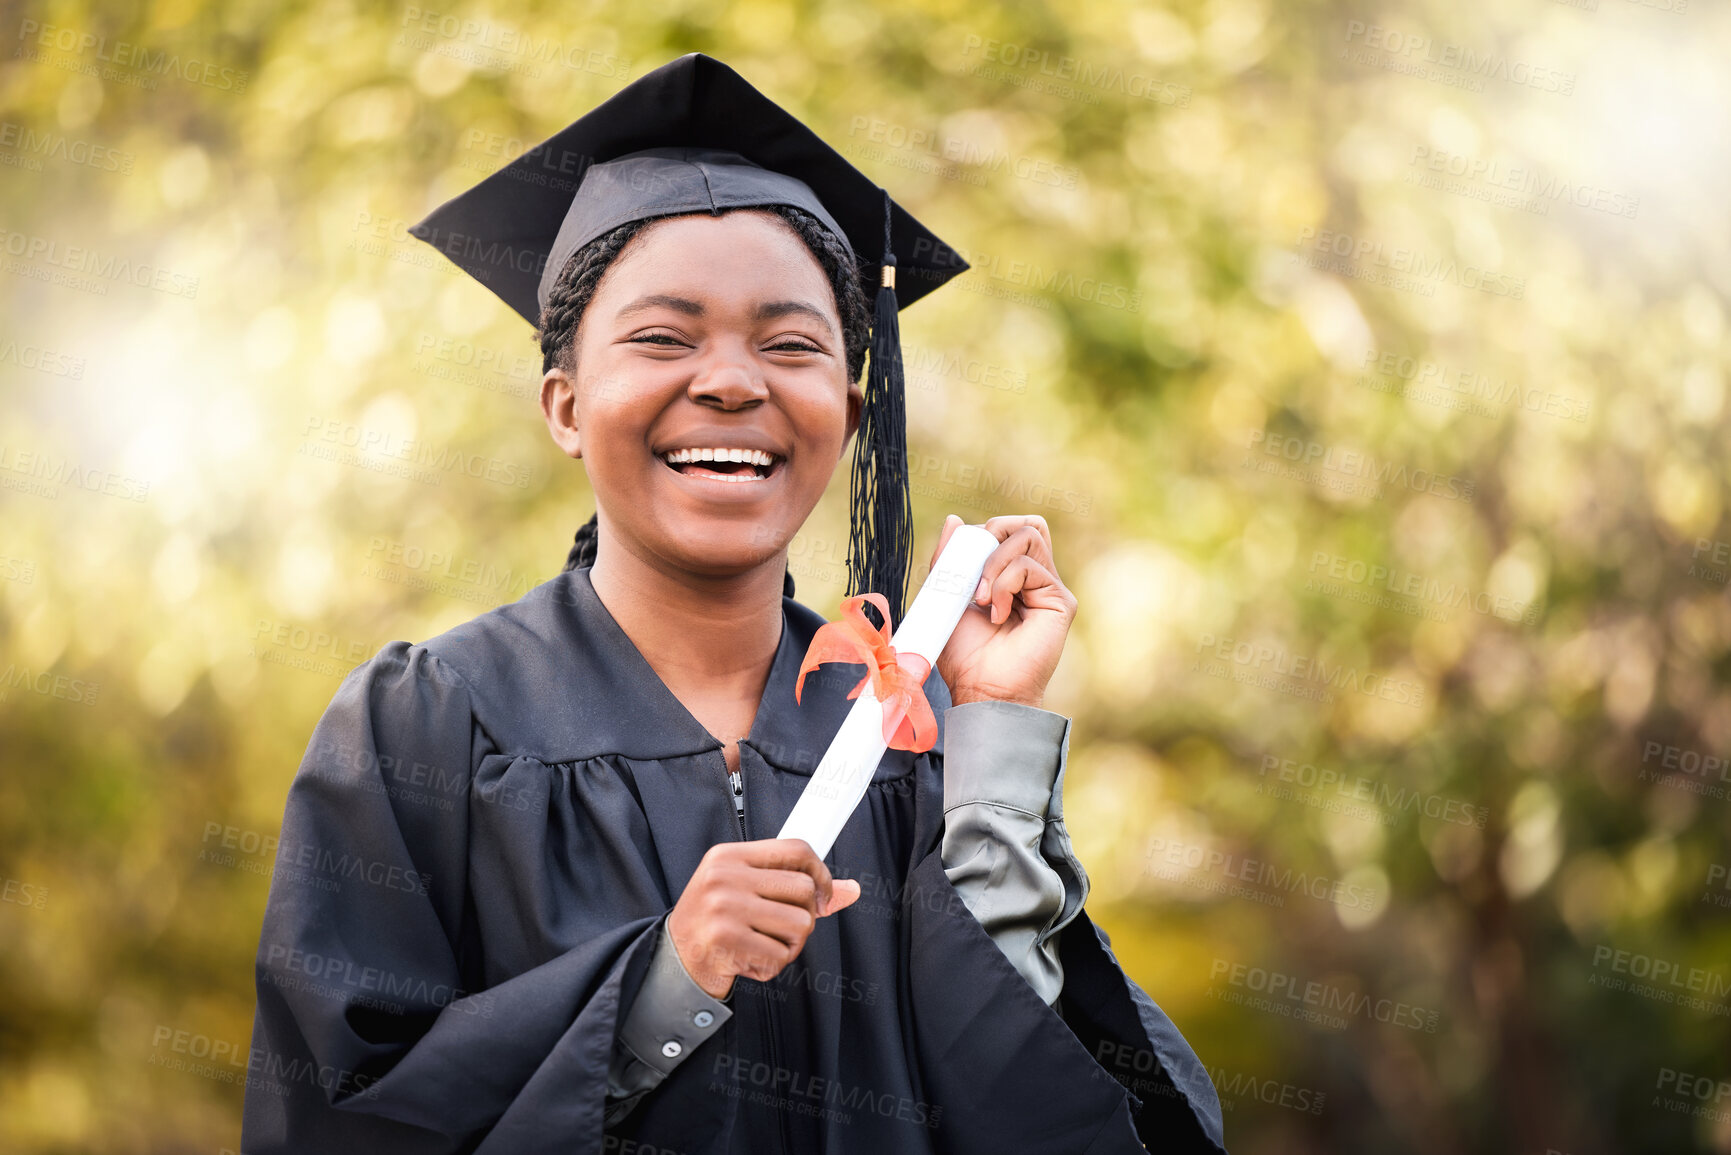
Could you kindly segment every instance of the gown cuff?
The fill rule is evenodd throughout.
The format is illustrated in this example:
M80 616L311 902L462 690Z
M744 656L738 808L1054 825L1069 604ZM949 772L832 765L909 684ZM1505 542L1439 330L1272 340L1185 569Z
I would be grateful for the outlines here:
M720 1030L733 1011L723 1002L710 996L691 978L674 948L664 916L647 975L618 1028L609 1076L609 1124L623 1116L641 1095L654 1088L703 1042Z
M944 793L945 825L941 855L947 878L995 943L1048 1005L1054 1005L1064 983L1057 938L1081 909L1090 886L1062 821L1062 780L1068 752L1069 718L1040 708L1000 701L981 701L948 708L945 718Z

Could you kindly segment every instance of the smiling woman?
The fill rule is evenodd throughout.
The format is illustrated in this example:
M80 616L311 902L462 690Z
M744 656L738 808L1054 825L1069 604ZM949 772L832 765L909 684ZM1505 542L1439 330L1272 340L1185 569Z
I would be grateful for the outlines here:
M774 509L758 486L745 486L726 521L710 531L729 533L766 566L785 559L785 549L829 481L847 439L857 430L870 317L852 256L817 218L793 206L773 205L714 217L685 216L624 224L574 253L552 290L539 327L546 371L541 403L554 439L567 454L584 459L600 505L603 485L615 500L634 493L650 505L664 531L691 534L685 546L705 560L716 556L696 526L675 527L666 519L690 511L687 503L656 504L653 472L638 485L607 472L613 462L582 429L595 430L602 414L662 407L636 446L616 460L639 461L647 452L685 477L735 484L753 479L781 480ZM601 515L580 530L565 568L596 563ZM691 402L684 417L666 412L666 389L677 390ZM709 498L711 522L732 494L718 490ZM785 576L783 593L793 596L792 577ZM671 382L654 397L654 380ZM607 537L629 528L609 525ZM692 428L660 428L681 421ZM745 450L765 459L747 462ZM655 291L684 284L689 290Z
M496 174L416 227L542 330L544 419L557 445L587 468L598 512L565 572L519 599L421 644L393 641L348 677L321 721L289 796L257 963L258 1005L242 1146L249 1152L522 1153L637 1149L713 1153L1141 1152L1221 1152L1220 1104L1204 1069L1167 1015L1126 976L1083 907L1090 887L1062 819L1070 720L1040 707L1076 610L1042 517L996 516L984 526L997 540L972 601L923 686L939 725L929 749L890 749L828 855L777 836L850 708L855 677L802 679L802 662L824 621L785 587L786 552L853 441L854 572L897 618L907 575L908 503L896 310L962 270L946 246L796 121L719 63L696 55L649 74L536 150L587 158L574 198ZM869 341L857 254L882 253L866 387L858 384ZM401 790L404 765L443 789ZM409 891L373 880L414 877Z

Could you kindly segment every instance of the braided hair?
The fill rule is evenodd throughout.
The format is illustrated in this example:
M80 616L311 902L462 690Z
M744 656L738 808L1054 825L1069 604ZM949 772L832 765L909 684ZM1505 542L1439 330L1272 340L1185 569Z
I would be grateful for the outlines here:
M576 333L582 317L608 268L645 226L662 217L629 222L596 238L571 256L549 294L549 299L540 316L537 335L543 354L543 373L558 367L575 374ZM854 259L835 236L815 217L793 206L773 205L757 209L781 219L806 245L824 271L832 288L841 322L848 380L857 382L863 369L870 340L871 314ZM577 531L563 569L567 571L595 564L598 540L598 515L592 515ZM790 572L784 575L784 596L794 597L794 583Z

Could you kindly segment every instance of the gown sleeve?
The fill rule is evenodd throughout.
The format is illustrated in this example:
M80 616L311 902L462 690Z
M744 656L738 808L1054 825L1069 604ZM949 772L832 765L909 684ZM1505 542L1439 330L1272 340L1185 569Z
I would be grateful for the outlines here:
M1068 719L1030 707L994 702L951 707L946 716L942 821L925 821L903 908L909 919L909 1012L926 1101L941 1105L940 1146L957 1155L997 1155L1002 1152L1101 1155L1157 1150L1185 1155L1218 1155L1225 1151L1220 1101L1206 1069L1169 1016L1127 975L1082 905L1089 887L1063 824L1061 793L1069 739ZM996 874L1024 880L1008 887L989 884ZM963 841L976 847L971 858L959 848ZM989 826L990 836L968 833Z
M665 917L660 923L654 955L647 978L619 1027L610 1067L606 1121L611 1126L626 1117L645 1094L657 1086L702 1043L712 1036L733 1013L726 1000L717 1000L704 991L688 973L673 946Z
M1009 702L985 701L950 707L945 718L944 825L941 857L948 880L994 942L1048 1006L1057 1001L1064 982L1057 937L1081 909L1089 889L1088 877L1074 854L1061 814L1062 775L1068 748L1069 718L1050 711Z
M368 1151L377 1155L442 1155L446 1152L595 1154L601 1147L609 1058L618 1009L644 980L662 912L623 908L599 912L578 938L539 965L489 987L473 925L469 843L473 777L480 759L497 753L473 713L468 686L454 669L424 648L394 641L347 677L317 727L289 794L256 968L258 999L241 1143L248 1153Z
M1003 702L981 702L948 709L946 716L945 834L942 855L948 878L990 936L1049 1006L1058 997L1063 977L1056 936L1080 909L1088 891L1087 876L1072 852L1061 814L1062 762L1067 746L1068 718L1049 711ZM621 1021L610 1070L607 1119L610 1125L622 1119L733 1012L708 994L685 971L666 933L664 919L649 977Z

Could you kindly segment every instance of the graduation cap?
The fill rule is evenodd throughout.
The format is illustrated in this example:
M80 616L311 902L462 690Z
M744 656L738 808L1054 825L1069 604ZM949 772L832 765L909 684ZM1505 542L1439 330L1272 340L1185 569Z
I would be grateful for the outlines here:
M408 231L438 249L534 325L568 259L593 239L629 222L673 215L779 205L801 208L821 221L856 258L865 289L877 284L870 354L850 486L850 593L882 592L899 624L912 544L911 511L906 463L905 402L897 313L967 268L967 263L811 130L718 60L694 52L646 74L555 135L437 209Z

